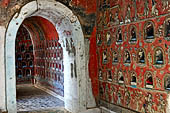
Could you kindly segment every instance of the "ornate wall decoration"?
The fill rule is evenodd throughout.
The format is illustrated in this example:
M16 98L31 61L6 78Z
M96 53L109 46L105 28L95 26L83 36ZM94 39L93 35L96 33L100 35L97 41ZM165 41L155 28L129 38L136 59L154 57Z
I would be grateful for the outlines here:
M168 64L170 64L170 46L168 46Z
M108 103L110 99L109 98L109 91L110 93L108 84L106 84L105 89L105 98Z
M112 52L112 64L117 64L119 61L118 57L119 58L118 56L118 52L114 50Z
M138 65L143 66L145 65L146 61L146 54L144 49L143 48L139 48L137 51L137 61Z
M166 74L164 78L164 86L165 90L170 90L170 74Z
M137 75L135 71L131 71L130 74L130 81L131 87L132 87L136 88L137 86Z
M107 80L110 82L114 81L112 79L112 72L113 71L109 70L107 72Z
M111 45L112 41L111 33L108 31L105 36L106 40L106 42L108 46Z
M123 36L121 28L119 28L117 29L116 38L116 44L121 44L123 41Z
M124 84L124 76L122 71L120 69L117 74L118 76L118 83L120 84Z
M125 88L125 94L124 98L125 104L128 108L129 107L131 99L131 95L127 88Z
M150 1L146 0L144 4L144 11L143 16L148 17L149 13L149 2Z
M109 15L108 9L107 9L105 10L104 10L103 14L104 12L103 17L103 26L106 27L107 26L109 22L109 17L108 19Z
M124 53L123 57L124 55L124 65L128 65L129 66L131 62L131 56L129 50L125 50Z
M166 100L164 99L163 95L158 93L156 96L157 97L158 105L157 103L158 107L157 105L158 111L158 112L163 113L165 113L166 108L167 104Z
M100 94L99 92L101 98L103 99L104 93L104 89L101 81L99 84L99 90Z
M131 21L131 9L130 5L128 5L125 18L125 23L130 23Z
M130 25L129 36L129 43L134 44L137 42L137 32L136 34L137 31L135 26L133 24L131 27Z
M145 112L148 113L154 113L153 104L153 97L151 93L148 93L146 97L145 98Z
M107 50L104 50L102 56L102 60L103 64L104 64L108 63L108 59L109 61Z
M164 23L164 36L165 40L166 40L170 41L170 16L167 18L166 19Z
M154 41L155 36L155 32L154 25L152 21L149 21L145 23L144 28L144 39L145 41L150 43Z
M99 78L101 81L103 79L102 70L100 68L98 72Z
M103 16L104 12L103 14L104 11L100 11L98 14L97 21L98 25L97 23L98 27L102 27L103 23Z
M165 63L164 52L162 48L160 47L156 47L154 50L154 66L158 68L163 67Z
M118 99L117 98L117 103L118 105L122 105L122 102L121 101L123 97L123 94L122 96L120 89L117 93Z
M105 20L107 25L99 28L98 27L99 31L105 32L105 43L102 42L102 46L98 46L98 52L103 53L102 50L106 52L100 56L107 56L105 60L107 63L99 64L99 69L102 69L103 80L99 79L100 82L104 80L104 84L108 84L108 88L111 88L111 91L109 91L111 102L107 101L106 97L104 101L108 104L104 104L109 110L113 108L107 105L112 103L125 108L135 111L145 113L143 112L152 113L157 112L162 113L166 113L166 101L167 93L170 89L170 77L166 77L165 73L169 73L170 69L170 19L169 8L170 2L166 0L133 0L124 2L120 0L115 1L110 1L110 7L103 8L103 11L109 11L108 16ZM112 74L112 78L110 75L110 70ZM111 37L111 45L110 42L110 35ZM104 60L102 58L99 60ZM158 96L155 95L158 93ZM104 13L103 16L104 19Z
M152 0L152 11L151 12L152 16L156 16L154 15L158 16L158 9L156 8L157 4L158 3L154 0Z
M115 6L110 8L109 16L110 22L110 24L116 25L119 24L119 16L118 18L119 10L119 5L117 5Z
M145 74L145 87L149 89L153 89L154 88L154 84L152 83L154 83L153 80L153 76L151 72L150 71L146 71Z

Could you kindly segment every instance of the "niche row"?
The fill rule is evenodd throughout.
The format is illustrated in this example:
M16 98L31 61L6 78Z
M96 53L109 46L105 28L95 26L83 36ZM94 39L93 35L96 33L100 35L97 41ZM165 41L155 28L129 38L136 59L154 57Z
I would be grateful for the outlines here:
M24 44L24 41L23 44L19 44L19 47L17 47L16 52L20 53L29 52L33 52L33 46L30 44L26 45L28 44Z
M44 70L44 68L54 70L63 72L64 70L64 68L63 61L49 61L40 59L36 59L35 62L35 67L39 68L43 68Z
M56 70L50 71L52 70L46 70L46 71L43 69L37 68L35 72L39 77L41 75L42 78L46 79L50 79L60 82L63 86L64 84L64 74L60 72L54 71Z
M63 58L63 52L62 48L60 44L59 43L56 47L42 48L44 49L40 48L35 49L35 55L37 59L46 58L44 59L53 60L62 60Z
M47 40L40 41L37 45L36 43L35 48L37 48L37 50L45 49L50 50L57 50L62 49L61 45L58 41L57 39L53 40L49 40L45 41Z
M22 26L21 26L17 34L16 41L16 50L15 48L16 57L15 55L16 61L16 74L17 84L20 84L26 82L30 82L32 77L34 76L34 69L33 64L34 66L33 62L34 60L33 51L33 47L32 42L30 36L30 35L26 29Z
M113 37L110 31L108 31L103 37L101 33L98 33L97 40L97 45L99 46L101 45L103 40L105 40L105 41L108 46L112 44L112 42L116 41L116 44L122 44L124 42L123 37L124 35L122 31L121 27L118 27L115 32L116 32L116 35L114 36ZM155 26L153 21L147 21L144 25L144 30L143 35L144 33L143 37L144 35L144 41L148 43L152 43L156 37L155 36L156 32L154 26ZM129 38L128 40L130 44L136 44L138 40L139 35L138 37L137 29L135 25L131 25L128 32L129 34ZM167 18L164 25L164 39L166 40L170 40L170 18Z
M125 85L125 79L124 74L125 73L121 70L117 71L116 75L113 75L111 70L107 70L106 72L102 72L101 68L100 70L99 68L99 80L111 82L115 83L113 82L115 82L121 85ZM146 71L144 75L145 82L144 84L146 89L153 89L154 87L154 86L156 83L155 79L153 77L153 73L150 71ZM134 71L130 71L129 74L130 75L128 79L128 83L127 82L126 84L128 84L132 87L135 88L137 88L138 80L137 73ZM166 90L170 90L170 74L165 74L164 79L164 89ZM159 81L161 81L160 79ZM155 84L153 83L155 82Z
M48 80L53 82L49 83L50 84L58 84L58 85L63 87L64 83L64 75L63 70L64 72L63 57L63 50L61 46L58 42L58 40L47 40L49 41L43 40L36 44L35 49L35 70L36 76L40 78L41 79L43 79ZM59 90L58 86L54 86L57 87Z
M33 69L30 69L31 68L19 69L17 70L16 74L17 74L17 80L20 80L17 82L22 81L22 80L24 81L24 80L28 80L29 81L33 74ZM25 79L23 80L23 79Z
M111 57L113 66L114 65L115 65L121 62L121 60L122 60L120 56L124 57L123 58L123 64L126 66L130 66L132 62L132 58L133 60L132 55L134 58L134 52L133 55L129 53L131 52L127 49L126 48L121 56L121 53L119 51L111 49L111 51L112 55L109 54L109 51L108 53L106 48L103 52L102 56L102 60L103 64L107 64L110 60L109 61L111 55ZM162 48L160 47L155 47L153 57L153 64L156 68L160 68L164 66L165 64L165 54ZM144 48L138 48L137 50L135 62L140 66L146 66L147 63L146 62L148 55L146 55L146 52ZM152 57L151 55L150 57Z
M30 61L26 61L16 62L16 68L32 68L33 66L33 61L31 59Z
M17 53L16 58L18 61L25 60L30 60L34 58L33 54L27 53L25 54L18 54Z

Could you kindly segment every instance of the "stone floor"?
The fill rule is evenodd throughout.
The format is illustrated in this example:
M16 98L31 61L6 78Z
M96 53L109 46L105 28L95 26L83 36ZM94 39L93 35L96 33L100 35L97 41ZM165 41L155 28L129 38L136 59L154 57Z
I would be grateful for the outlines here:
M54 109L50 109L42 110L28 111L20 111L17 113L71 113L67 111L63 108L56 108Z
M59 99L54 97L43 91L34 87L34 86L26 84L27 85L17 85L17 111L20 113L68 113L68 112L64 110L64 102L60 100Z

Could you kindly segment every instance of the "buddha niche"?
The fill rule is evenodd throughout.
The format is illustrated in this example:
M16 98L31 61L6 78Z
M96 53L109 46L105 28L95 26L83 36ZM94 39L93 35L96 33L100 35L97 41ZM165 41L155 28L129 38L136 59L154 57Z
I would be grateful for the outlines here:
M109 32L106 34L107 44L108 45L112 44L111 43L111 36Z
M136 30L134 26L131 30L131 36L130 41L132 42L137 41L136 32Z
M154 39L154 27L152 23L150 22L149 21L145 27L145 39Z
M138 63L145 63L145 54L143 49L139 49L138 56Z
M22 78L22 71L20 69L18 72L18 78Z
M106 63L108 59L107 56L107 51L104 51L103 54L103 62Z
M165 88L168 90L170 90L170 77L168 77L165 82L167 82L165 84Z
M108 81L112 82L112 72L111 71L107 71L107 73Z
M137 83L136 78L136 73L135 72L131 72L131 85L132 87L136 87Z
M157 49L155 52L155 64L163 64L164 63L163 60L163 53L161 49Z
M122 38L122 34L121 29L119 29L117 35L117 42L122 42L123 41Z
M21 47L21 52L25 52L25 46L23 44Z
M119 71L118 74L118 83L122 84L123 82L124 84L124 79L122 71Z
M127 51L125 51L124 56L124 63L130 63L131 61L130 57L130 53Z
M146 88L153 88L153 80L152 75L149 71L146 76Z
M101 38L101 34L98 34L97 40L97 44L100 45L102 42Z
M99 70L99 79L103 79L102 74L102 72L100 68Z
M28 68L26 71L26 75L29 76L31 76L31 72Z
M166 30L165 34L165 37L170 37L170 18L166 23L165 29L166 27L165 32Z
M118 62L118 55L116 51L113 51L113 56L112 60L114 61L111 62L116 63Z

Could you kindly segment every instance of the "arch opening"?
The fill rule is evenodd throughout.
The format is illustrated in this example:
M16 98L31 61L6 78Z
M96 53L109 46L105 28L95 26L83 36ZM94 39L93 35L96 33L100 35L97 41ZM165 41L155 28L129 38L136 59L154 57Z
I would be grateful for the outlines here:
M22 63L22 67L18 67L16 68L16 72L21 71L23 75L16 73L16 80L17 86L16 86L17 105L17 112L23 111L27 111L45 109L50 109L58 107L64 107L64 76L63 53L63 49L58 41L59 39L58 34L54 26L47 20L41 17L37 16L33 16L25 19L19 29L17 33L16 42L16 56L21 55L23 59L18 61L16 58L16 64ZM43 89L49 90L45 92L41 91L41 90L45 90ZM48 94L48 93L52 94L49 92L53 92L53 96ZM56 98L52 96L59 97L60 95L60 99ZM22 49L19 49L23 47L25 51L22 51Z
M58 48L63 48L63 61L64 69L62 69L62 65L46 64L52 67L59 67L60 70L64 71L64 78L64 101L66 109L72 112L78 112L86 110L88 102L87 101L87 97L88 97L86 92L87 86L86 87L87 81L88 68L85 59L85 49L83 33L79 21L76 16L72 12L72 11L60 3L55 1L54 2L46 0L48 1L33 1L28 3L22 7L19 14L15 14L9 23L6 33L5 51L6 63L6 96L7 94L6 102L6 106L9 113L16 113L16 86L15 81L16 83L15 70L15 41L17 32L20 26L27 18L32 17L38 16L46 19L54 25L57 32L59 36L59 40L58 40L61 45L62 46ZM36 37L38 33L41 38L41 30L38 30L36 25L34 25L33 28L36 29L37 33L33 33ZM47 48L54 49L55 42L49 42ZM34 49L39 47L40 51L44 46L42 41L40 44L35 47L30 47ZM51 56L51 59L61 59L59 58L55 58L55 54L48 54L48 56ZM42 66L44 64L41 61L37 62L34 61L35 64ZM39 75L43 75L44 72L40 70ZM50 73L45 73L51 77L51 70ZM36 56L35 50L33 50L33 54ZM95 102L90 105L91 106L95 106ZM44 57L46 54L39 54ZM45 76L41 77L46 80ZM51 32L47 27L47 31ZM39 72L35 69L35 73ZM33 40L33 45L35 46L35 44ZM62 78L57 78L60 80ZM70 88L72 90L70 93ZM15 30L12 28L16 28ZM28 31L33 32L31 30ZM36 84L38 83L36 80ZM82 99L82 95L84 95ZM42 40L44 39L39 39Z

